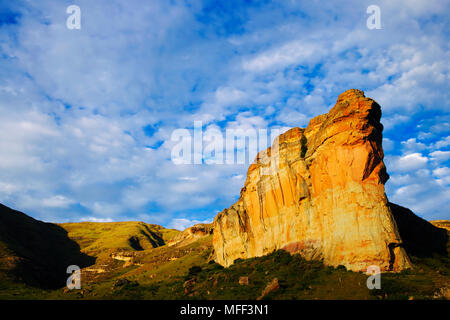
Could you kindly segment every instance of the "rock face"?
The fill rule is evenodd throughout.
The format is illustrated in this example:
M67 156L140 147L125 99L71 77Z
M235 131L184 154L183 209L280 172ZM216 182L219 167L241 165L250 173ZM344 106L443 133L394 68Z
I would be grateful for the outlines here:
M206 237L212 234L212 224L206 224L200 223L186 229L180 233L168 242L169 246L179 245L180 246L187 245L201 238Z
M351 89L340 95L335 106L326 114L313 118L306 129L294 128L281 135L271 148L259 153L254 163L249 167L245 184L241 191L240 198L234 205L218 214L214 221L213 243L217 262L228 267L236 258L247 258L264 255L276 249L284 249L292 253L300 253L307 259L323 259L325 264L334 266L343 265L354 271L365 271L369 265L377 265L382 270L398 271L411 266L409 259L401 244L401 239L385 193L384 184L389 177L383 162L381 108L374 100L365 97L362 91Z

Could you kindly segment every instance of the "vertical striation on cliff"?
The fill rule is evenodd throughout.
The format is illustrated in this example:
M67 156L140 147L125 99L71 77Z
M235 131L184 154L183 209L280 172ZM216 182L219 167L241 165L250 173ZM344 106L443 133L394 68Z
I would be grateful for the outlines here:
M409 259L401 245L401 239L385 193L384 184L389 177L383 162L381 108L375 101L364 96L363 91L352 89L340 94L335 106L326 114L313 118L306 129L294 128L279 136L272 147L259 153L254 163L249 167L245 184L237 202L217 215L214 221L213 243L217 262L225 266L231 265L235 259L259 256L269 253L276 249L284 249L292 253L300 253L307 259L322 259L326 265L345 265L349 270L364 271L371 265L377 265L383 270L398 271L411 266Z

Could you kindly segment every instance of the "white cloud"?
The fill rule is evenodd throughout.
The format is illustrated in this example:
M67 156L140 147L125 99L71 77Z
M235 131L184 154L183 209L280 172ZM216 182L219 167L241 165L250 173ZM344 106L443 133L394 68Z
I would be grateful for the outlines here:
M306 116L306 115L294 110L287 110L287 108L282 111L282 112L278 113L278 114L276 119L280 121L285 124L293 126L306 127L310 119Z
M446 167L440 167L433 170L433 175L437 176L438 177L450 176L450 168Z
M429 139L433 137L433 134L430 132L420 132L418 135L418 139L421 140L425 140Z
M448 136L438 141L432 145L433 150L434 149L438 149L450 146L450 136Z
M423 156L419 153L410 153L412 154L407 154L403 156L397 157L393 157L391 161L389 157L387 160L389 164L387 169L400 172L414 171L425 167L428 161L428 158Z
M426 149L427 149L427 145L423 144L425 143L417 142L415 138L411 138L409 139L401 142L403 149L408 152L415 152L422 151Z
M0 182L0 193L2 193L6 195L11 195L11 194L19 192L21 188L19 186L9 183Z
M93 203L83 203L83 205L91 210L94 214L104 216L116 216L124 212L124 207L118 204L101 202L95 202Z
M235 88L227 87L219 87L215 93L216 102L221 105L226 106L236 103L241 102L239 103L244 103L248 95L244 92Z
M272 49L267 52L262 53L255 57L243 62L243 66L244 70L261 72L262 71L284 68L293 64L307 64L319 60L322 55L327 52L319 45L315 43L308 43L301 41L294 40L281 46L280 48Z
M439 162L442 162L447 160L450 159L450 151L435 151L430 153L431 159L431 160Z
M199 223L210 223L213 221L209 220L202 220L204 221L197 220L193 220L182 218L176 218L178 219L174 219L168 224L168 228L176 229L181 231L186 229L187 228Z
M88 217L83 217L78 221L85 222L83 221L92 222L99 222L104 223L113 222L114 220L110 218L99 218L90 216Z
M180 177L179 180L184 181L195 181L199 179L196 177L191 177L187 176L185 177Z
M75 203L74 201L64 196L60 195L55 195L55 196L48 198L42 200L42 204L44 207L59 208L66 208Z
M449 191L450 179L445 170L433 170L434 178L428 170L421 170L405 175L392 175L386 186L390 201L407 207L420 216L430 219L448 219L448 208L450 204L450 195Z

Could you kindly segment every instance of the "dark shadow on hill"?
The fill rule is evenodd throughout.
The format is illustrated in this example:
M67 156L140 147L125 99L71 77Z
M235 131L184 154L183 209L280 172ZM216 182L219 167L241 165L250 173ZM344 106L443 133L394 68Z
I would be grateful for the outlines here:
M140 243L139 237L133 236L128 239L128 241L130 246L135 250L140 251L144 250Z
M405 251L410 255L421 257L427 257L437 253L446 255L448 238L447 230L436 227L429 222L415 215L411 210L389 202L390 207L398 228L403 244Z
M95 258L80 252L80 246L68 237L67 231L55 224L42 222L34 219L20 212L11 209L5 206L0 204L0 269L5 270L14 280L19 281L31 286L48 289L57 288L65 286L67 278L71 275L66 273L68 265L76 265L81 268L86 267L95 263Z
M147 233L143 232L140 232L145 236L146 236L148 240L152 245L154 248L165 245L165 242L161 236L151 230L148 226L144 225L145 230L146 228Z

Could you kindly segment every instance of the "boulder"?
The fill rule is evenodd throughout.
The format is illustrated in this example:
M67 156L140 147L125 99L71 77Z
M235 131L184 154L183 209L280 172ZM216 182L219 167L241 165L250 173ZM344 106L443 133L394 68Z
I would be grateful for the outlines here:
M275 291L279 289L279 285L278 280L277 278L274 278L266 287L263 291L261 295L261 296L258 297L257 300L260 300L270 293Z
M239 284L242 285L247 285L249 284L249 280L248 277L244 276L240 276L242 277L239 277Z

